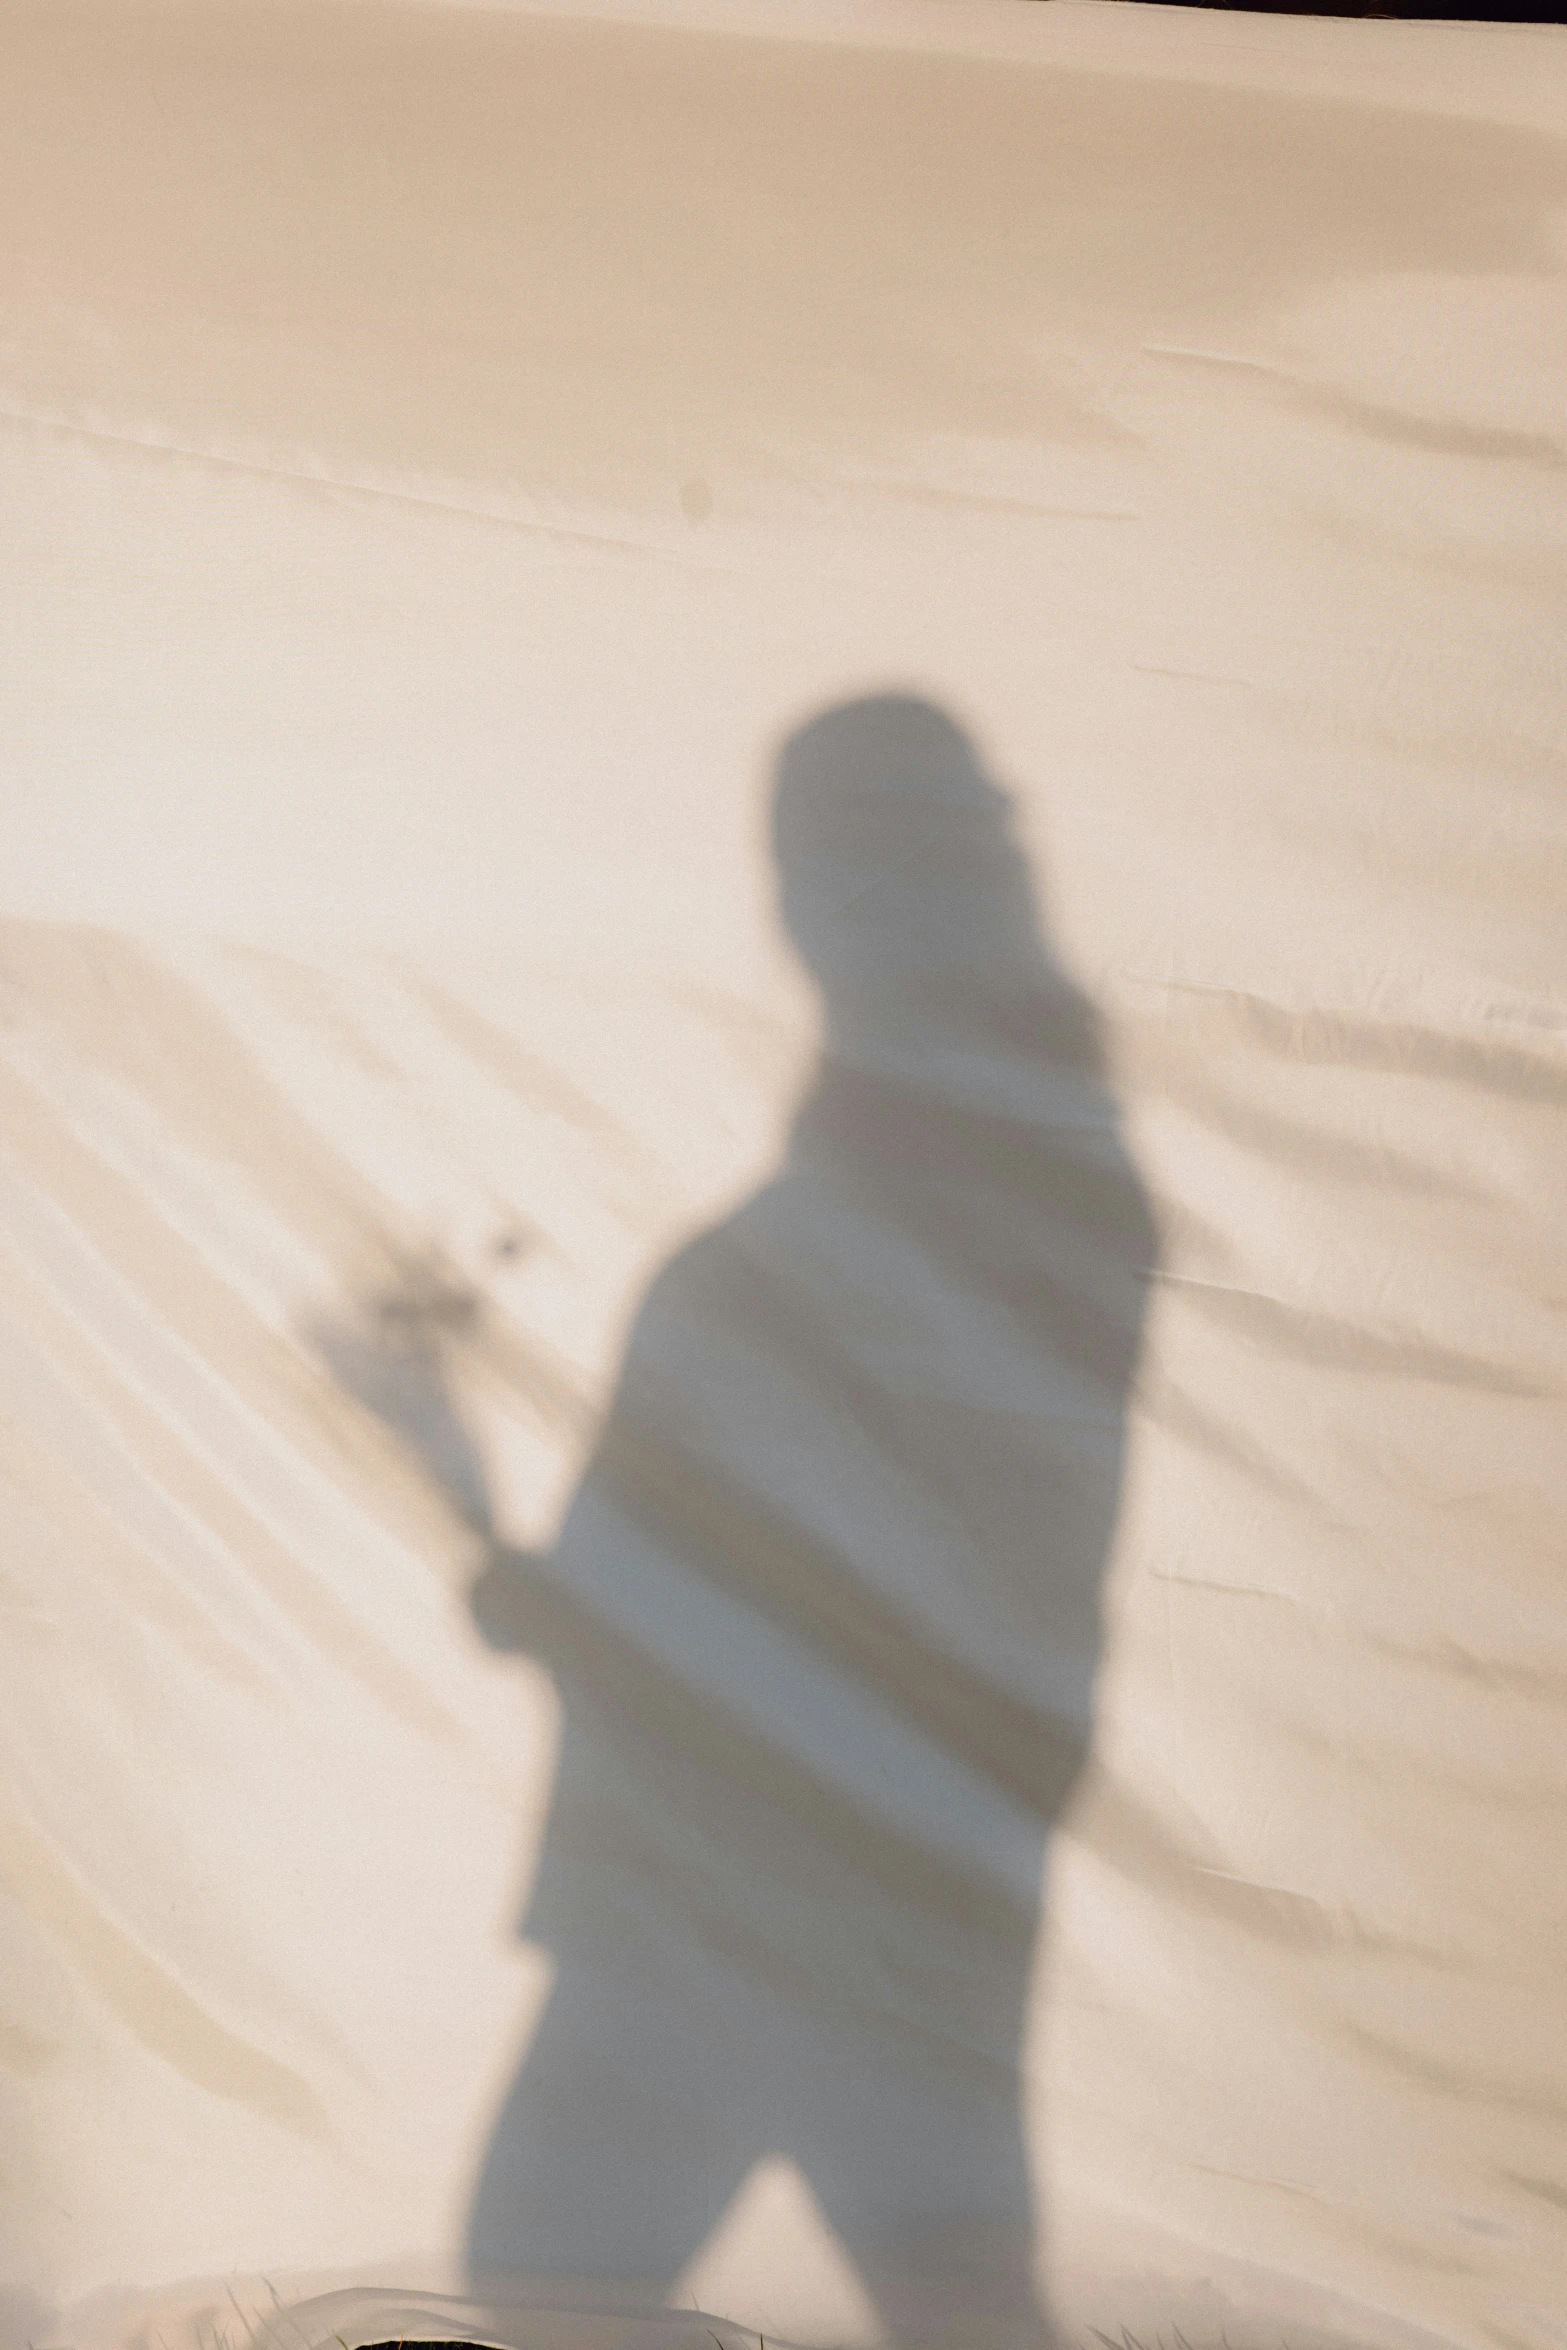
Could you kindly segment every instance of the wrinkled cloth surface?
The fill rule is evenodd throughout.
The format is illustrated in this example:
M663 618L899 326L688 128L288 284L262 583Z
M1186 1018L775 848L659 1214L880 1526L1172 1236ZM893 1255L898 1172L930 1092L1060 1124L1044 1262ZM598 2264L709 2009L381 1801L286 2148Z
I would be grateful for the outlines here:
M471 2338L527 2350L1121 2338L1560 2350L1567 2265L1567 1746L1562 667L1567 461L1567 36L1553 29L1295 20L1019 0L657 0L557 8L55 0L0 25L0 594L10 655L0 693L0 1744L0 2335L45 2350Z

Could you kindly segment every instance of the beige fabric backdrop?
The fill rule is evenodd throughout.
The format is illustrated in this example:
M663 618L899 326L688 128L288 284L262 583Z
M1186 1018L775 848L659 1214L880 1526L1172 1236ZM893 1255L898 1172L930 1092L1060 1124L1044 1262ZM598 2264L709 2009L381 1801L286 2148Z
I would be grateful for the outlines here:
M536 9L50 1L0 25L4 677L0 964L5 2326L19 2345L477 2335L529 2345L707 2341L690 2308L802 2342L1033 2340L1041 2325L1536 2350L1567 2340L1563 992L1567 49L1559 33L944 0Z

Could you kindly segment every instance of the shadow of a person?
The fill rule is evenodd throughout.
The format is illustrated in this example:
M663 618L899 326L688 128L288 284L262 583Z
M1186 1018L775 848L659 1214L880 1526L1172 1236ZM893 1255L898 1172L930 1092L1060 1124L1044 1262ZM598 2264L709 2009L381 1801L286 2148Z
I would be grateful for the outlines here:
M1156 1236L1106 1082L1093 1014L1044 946L1008 804L951 720L918 699L888 696L831 710L792 736L778 764L774 833L785 923L825 998L825 1050L776 1177L660 1273L635 1319L613 1405L549 1554L492 1549L472 1602L488 1641L541 1655L557 1677L565 1722L551 1812L522 1927L558 1970L541 2026L494 2128L472 2209L468 2251L475 2280L621 2278L667 2293L761 2157L796 2161L895 2338L931 2333L940 2302L1038 2331L1036 2212L1020 2114L1021 2062L1049 1836L1086 1758L1100 1645L1100 1589L1117 1509L1125 1416Z

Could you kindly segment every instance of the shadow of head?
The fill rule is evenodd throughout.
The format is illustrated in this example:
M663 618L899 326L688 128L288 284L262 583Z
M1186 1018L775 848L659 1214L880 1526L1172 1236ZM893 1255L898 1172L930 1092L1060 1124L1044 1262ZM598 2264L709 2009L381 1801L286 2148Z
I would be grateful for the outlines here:
M845 704L816 717L789 737L779 756L773 811L773 842L784 927L823 989L831 1017L885 1016L934 989L1040 962L1030 869L1014 834L1011 799L986 775L968 735L940 709L914 696L888 694Z

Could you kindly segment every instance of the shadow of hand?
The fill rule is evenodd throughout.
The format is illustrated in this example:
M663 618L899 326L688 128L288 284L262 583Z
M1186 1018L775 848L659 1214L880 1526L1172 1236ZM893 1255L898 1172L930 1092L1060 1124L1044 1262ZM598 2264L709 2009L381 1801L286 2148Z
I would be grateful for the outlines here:
M537 1552L498 1546L490 1550L484 1567L469 1589L468 1602L475 1625L488 1646L502 1653L537 1648L540 1636L538 1597L542 1560Z

